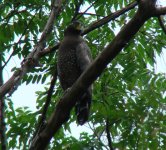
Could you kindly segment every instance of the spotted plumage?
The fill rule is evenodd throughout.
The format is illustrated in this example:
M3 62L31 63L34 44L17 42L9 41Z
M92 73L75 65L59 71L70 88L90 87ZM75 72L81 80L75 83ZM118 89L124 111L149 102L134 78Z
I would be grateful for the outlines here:
M68 26L64 33L64 38L60 45L58 52L58 64L57 62L58 68L58 74L61 86L64 91L71 87L73 84L87 67L89 66L92 60L91 57L90 50L83 38L81 36L81 31L82 31L80 22L77 21ZM84 96L80 97L75 107L77 118L77 123L81 125L85 123L88 119L91 102L92 94L92 86L90 86L83 95Z

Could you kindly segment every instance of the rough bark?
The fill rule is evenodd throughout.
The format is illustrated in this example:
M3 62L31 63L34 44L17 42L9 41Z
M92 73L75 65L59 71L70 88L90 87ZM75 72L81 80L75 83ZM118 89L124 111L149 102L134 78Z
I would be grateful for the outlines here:
M6 129L5 122L5 112L4 114L5 110L5 103L4 98L0 98L0 147L2 150L6 150L7 148L6 141L6 137L5 133ZM1 60L2 55L0 55L0 86L3 85L3 73L2 64L2 60L1 62L2 58Z

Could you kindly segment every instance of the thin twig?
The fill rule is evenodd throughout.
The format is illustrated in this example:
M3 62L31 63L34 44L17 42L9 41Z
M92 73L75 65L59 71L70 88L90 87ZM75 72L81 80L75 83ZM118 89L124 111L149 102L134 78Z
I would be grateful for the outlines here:
M72 19L71 20L72 23L76 18L79 13L80 8L81 4L82 6L83 0L79 0L78 4L76 4L76 5L75 8L75 12ZM77 3L77 0L76 1L76 3Z
M10 19L10 18L17 14L23 13L28 11L26 9L24 10L19 11L17 10L13 10L5 17L0 21L3 21L8 19L7 23Z
M97 0L93 2L83 13L86 13L98 0ZM81 18L83 14L81 14L76 18L77 20Z
M89 128L91 129L94 135L94 138L96 135L97 140L99 140L103 147L107 149L108 149L107 145L105 145L101 139L101 137L104 131L105 131L105 127L101 132L100 135L97 134L94 126L92 127L90 123L88 123Z
M18 44L19 44L26 32L28 28L32 22L32 21L34 18L36 14L31 18L31 20L30 21L25 28L19 39L15 44L14 42L14 46ZM15 48L13 48L13 50L11 54L5 63L3 64L2 69L6 66L12 57L15 52ZM37 13L37 12L36 11L36 13Z
M81 34L84 35L92 31L93 30L97 29L98 28L111 21L112 20L116 19L118 17L128 11L134 8L137 4L137 2L133 1L135 2L133 2L127 6L118 11L114 12L116 13L111 13L111 14L105 17L100 20L97 20L99 21L92 23L87 29L83 30L85 31Z
M79 12L80 15L88 15L93 16L104 17L102 16L97 14L84 12Z
M54 89L57 78L57 65L55 64L54 72L53 77L51 81L51 83L47 93L47 97L42 111L42 114L39 121L38 126L36 129L36 130L32 139L36 139L35 138L39 133L40 135L40 133L45 125L46 116L49 105L51 101L51 99Z
M108 145L110 149L110 150L114 150L112 145L112 141L109 129L110 125L109 123L109 119L107 117L106 122L106 131L108 143Z
M54 90L55 84L57 80L57 65L55 64L54 72L53 77L51 81L51 83L49 89L47 93L47 97L43 110L41 118L41 123L43 123L44 122L46 118L46 114L48 109L49 103L50 105L52 95Z

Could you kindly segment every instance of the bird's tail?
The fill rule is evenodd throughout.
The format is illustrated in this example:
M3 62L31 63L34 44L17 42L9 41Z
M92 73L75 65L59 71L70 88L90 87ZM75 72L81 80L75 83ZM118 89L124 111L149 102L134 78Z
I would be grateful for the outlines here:
M89 93L89 91L85 93L81 98L81 100L76 103L76 107L75 107L76 109L77 121L79 125L83 125L87 120L88 122L88 119L90 111L91 101L91 93Z

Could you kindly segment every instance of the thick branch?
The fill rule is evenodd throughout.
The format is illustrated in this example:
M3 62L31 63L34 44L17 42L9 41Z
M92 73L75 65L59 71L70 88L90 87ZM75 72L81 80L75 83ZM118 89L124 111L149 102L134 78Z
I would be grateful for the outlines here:
M102 52L95 60L80 77L68 91L60 100L56 107L55 111L54 112L50 118L45 128L41 133L35 144L35 150L39 150L45 148L48 144L51 139L58 130L62 125L64 123L69 119L70 112L71 110L74 106L77 100L77 97L81 96L85 90L86 89L100 76L103 71L107 66L107 64L113 60L126 45L134 36L148 18L143 16L145 15L139 10L138 11L134 17L130 20L128 24L123 27L119 33L113 40Z
M97 28L98 28L112 20L113 20L126 12L134 8L137 4L137 2L134 2L130 4L126 7L121 9L122 10L116 11L116 12L111 14L96 22L91 25L86 29L85 30L82 35L84 35Z
M18 86L20 82L20 81L23 77L30 69L35 67L38 63L40 55L40 53L45 47L46 39L51 32L54 22L55 19L59 14L61 10L62 0L54 0L53 3L52 8L49 19L48 20L42 34L40 39L38 43L34 48L34 49L22 63L22 68L20 68L18 72L17 70L13 75L0 89L0 97L4 97L4 95L8 92L12 93Z
M160 8L156 8L155 14L156 16L165 15L166 13L166 7L158 7Z
M6 137L5 133L6 133L5 116L5 102L3 98L0 98L0 149L5 150L7 149ZM3 85L3 76L2 61L2 57L3 57L0 53L0 86Z

